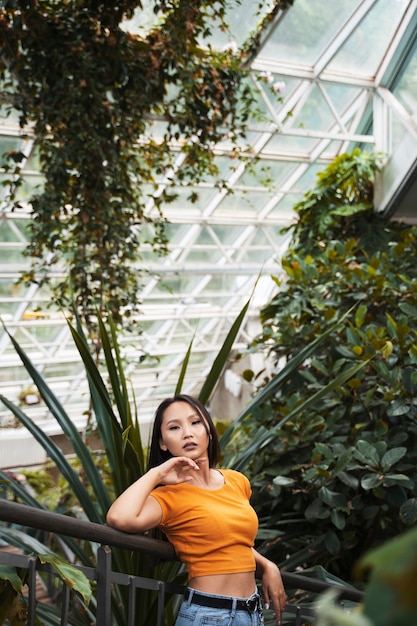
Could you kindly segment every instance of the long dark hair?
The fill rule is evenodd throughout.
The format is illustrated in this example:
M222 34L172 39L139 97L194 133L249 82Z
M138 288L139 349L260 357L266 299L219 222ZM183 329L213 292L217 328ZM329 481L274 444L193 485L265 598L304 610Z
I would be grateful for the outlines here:
M208 451L209 467L215 467L219 461L220 455L220 448L219 439L212 419L209 413L202 403L197 399L185 394L179 394L173 397L169 398L162 401L156 410L149 453L148 469L158 466L173 456L169 451L164 451L160 448L161 432L161 428L164 412L170 405L176 402L187 402L201 417L209 439Z

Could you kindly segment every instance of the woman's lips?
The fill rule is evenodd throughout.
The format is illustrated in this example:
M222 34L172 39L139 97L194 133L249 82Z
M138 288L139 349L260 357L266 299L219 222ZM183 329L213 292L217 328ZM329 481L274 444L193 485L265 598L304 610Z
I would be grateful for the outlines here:
M193 443L188 443L183 446L183 449L187 450L190 449L195 448L197 444Z

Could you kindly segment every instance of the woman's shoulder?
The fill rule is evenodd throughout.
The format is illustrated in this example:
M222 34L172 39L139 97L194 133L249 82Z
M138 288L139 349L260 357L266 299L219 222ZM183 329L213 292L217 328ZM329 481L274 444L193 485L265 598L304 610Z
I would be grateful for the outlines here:
M249 485L249 480L244 474L239 471L233 469L225 468L219 468L219 470L223 475L226 483L229 482L240 485Z
M237 470L229 468L218 467L219 471L224 475L233 476L239 479L240 478L247 479L245 475L241 472Z

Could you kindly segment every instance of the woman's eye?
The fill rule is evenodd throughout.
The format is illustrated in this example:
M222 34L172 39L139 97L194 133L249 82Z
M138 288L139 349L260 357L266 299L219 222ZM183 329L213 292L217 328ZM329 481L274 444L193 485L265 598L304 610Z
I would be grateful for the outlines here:
M201 419L197 419L199 420L194 420L192 423L193 425L201 423Z

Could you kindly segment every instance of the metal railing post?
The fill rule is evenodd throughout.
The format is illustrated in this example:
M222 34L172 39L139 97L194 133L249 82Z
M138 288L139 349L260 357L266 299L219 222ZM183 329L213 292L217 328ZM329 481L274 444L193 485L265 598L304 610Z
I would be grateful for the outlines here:
M28 617L27 626L35 626L36 610L36 577L37 557L28 557L28 603L27 607L28 613Z
M106 545L99 547L97 554L97 566L96 570L97 574L97 606L96 623L102 626L111 626L111 551L110 547Z
M165 586L164 582L160 581L158 583L158 602L157 607L158 605L157 620L157 626L164 626L165 620L164 622L165 602Z
M135 626L136 608L136 597L137 589L136 589L134 576L129 576L129 591L128 595L129 599L128 614L128 626Z
M62 601L61 599L62 604L61 613L61 626L67 626L68 622L69 614L70 594L70 590L68 586L64 582L62 589Z

